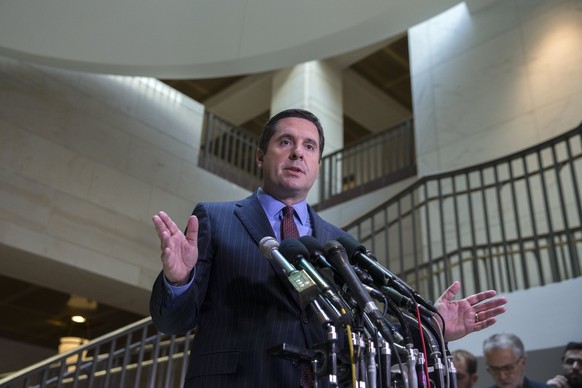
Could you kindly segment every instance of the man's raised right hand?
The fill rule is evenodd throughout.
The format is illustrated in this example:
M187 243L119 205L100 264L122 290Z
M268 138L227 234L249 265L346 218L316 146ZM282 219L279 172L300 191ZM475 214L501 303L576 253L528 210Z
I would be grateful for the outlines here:
M161 257L164 274L169 282L173 285L183 285L187 283L189 276L197 261L198 257L198 248L197 244L198 230L198 220L196 216L190 216L188 220L187 229L185 234L181 231L169 216L165 212L161 211L153 217L153 222L161 244Z

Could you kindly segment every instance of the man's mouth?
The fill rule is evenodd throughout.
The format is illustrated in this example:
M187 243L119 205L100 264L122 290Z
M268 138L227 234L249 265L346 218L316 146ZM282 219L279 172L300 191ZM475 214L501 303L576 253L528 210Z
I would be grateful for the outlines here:
M283 169L289 171L296 173L303 173L303 170L300 168L296 166L288 166Z

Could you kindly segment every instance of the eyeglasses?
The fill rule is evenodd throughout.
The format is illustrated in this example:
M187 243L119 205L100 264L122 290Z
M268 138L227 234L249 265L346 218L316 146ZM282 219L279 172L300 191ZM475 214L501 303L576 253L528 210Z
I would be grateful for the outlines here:
M581 367L582 365L582 358L567 358L563 360L563 364L566 366L571 367L573 367L575 363L578 363Z
M500 367L492 366L488 365L487 370L490 374L492 374L497 375L503 373L501 372L512 373L523 358L523 356L516 361L514 363L505 365Z

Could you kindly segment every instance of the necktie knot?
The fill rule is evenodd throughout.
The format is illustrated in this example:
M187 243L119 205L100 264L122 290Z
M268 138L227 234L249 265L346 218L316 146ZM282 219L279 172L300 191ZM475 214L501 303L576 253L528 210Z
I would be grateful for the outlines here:
M286 206L283 210L283 218L281 224L281 239L290 238L299 238L299 232L294 220L294 208L291 206Z

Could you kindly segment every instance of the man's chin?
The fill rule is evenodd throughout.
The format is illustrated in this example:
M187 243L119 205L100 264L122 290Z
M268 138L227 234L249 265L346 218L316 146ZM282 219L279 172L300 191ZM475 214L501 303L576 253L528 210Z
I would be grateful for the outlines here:
M283 189L291 193L304 193L309 191L310 190L306 190L306 185L304 181L299 179L287 179L282 186Z

